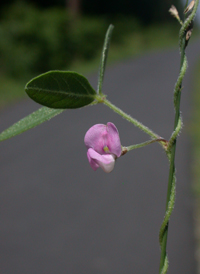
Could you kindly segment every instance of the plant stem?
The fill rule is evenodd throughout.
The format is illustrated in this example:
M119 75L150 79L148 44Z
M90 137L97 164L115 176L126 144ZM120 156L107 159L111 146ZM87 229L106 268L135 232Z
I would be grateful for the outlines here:
M169 223L169 218L173 209L175 200L175 185L176 181L175 176L175 163L176 141L176 137L171 147L170 158L170 165L168 182L168 186L166 204L166 213L165 218L166 216L168 217L164 219L164 225L161 226L162 233L160 232L161 251L160 268L160 273L166 273L167 271L168 266L167 251L166 253L167 242ZM178 93L177 94L175 109L175 113L174 130L176 130L180 116L180 111L181 89L181 84L180 84ZM181 68L185 59L186 62L185 51L185 39L184 37L184 42L182 43L181 56ZM166 269L163 268L166 263ZM171 205L170 203L171 200Z
M158 135L138 121L130 116L114 105L106 99L105 98L102 100L102 104L103 103L114 111L133 124L137 127L141 129L144 132L150 136L154 139L158 139L159 137Z
M191 25L196 13L199 1L200 0L196 0L195 5L192 12L184 22L180 30L180 46L181 56L180 73L176 85L175 84L174 97L175 116L174 125L174 129L175 135L174 133L169 141L170 147L168 151L168 155L170 162L168 185L166 204L166 211L165 216L163 222L161 226L159 238L160 242L161 250L161 254L159 274L163 274L167 273L168 267L168 261L166 249L167 245L167 240L169 224L169 219L173 209L174 208L175 198L176 179L175 174L175 163L176 141L177 135L181 128L180 107L181 96L182 82L184 76L187 68L187 59L185 53L185 49L188 43L186 40L186 34L190 29Z
M147 146L147 145L157 142L161 142L166 145L167 141L165 139L161 138L157 139L150 140L139 144L137 144L126 147L127 151L131 151L131 150Z

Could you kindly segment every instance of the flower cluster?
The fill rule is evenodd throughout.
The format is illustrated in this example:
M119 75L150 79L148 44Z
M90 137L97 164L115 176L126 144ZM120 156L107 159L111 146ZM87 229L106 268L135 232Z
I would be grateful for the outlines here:
M113 123L109 122L108 121L107 125L101 124L97 124L91 127L86 133L84 140L86 146L88 150L87 155L90 165L91 166L93 170L97 170L98 167L100 167L107 173L111 172L113 169L115 164L115 160L119 157L121 156L122 150L120 139L118 131L116 127Z

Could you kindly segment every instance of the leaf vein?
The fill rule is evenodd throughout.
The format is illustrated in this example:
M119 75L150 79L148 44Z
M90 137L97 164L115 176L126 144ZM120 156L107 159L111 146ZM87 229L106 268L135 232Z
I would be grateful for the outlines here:
M79 94L72 92L71 91L69 95L69 93L65 93L67 92L62 90L58 91L56 91L52 90L54 91L47 89L42 89L35 87L30 87L32 88L27 88L27 90L31 90L36 91L41 93L44 92L49 93L53 93L57 95L61 94L66 96L73 97L86 97L93 98L96 97L92 94Z

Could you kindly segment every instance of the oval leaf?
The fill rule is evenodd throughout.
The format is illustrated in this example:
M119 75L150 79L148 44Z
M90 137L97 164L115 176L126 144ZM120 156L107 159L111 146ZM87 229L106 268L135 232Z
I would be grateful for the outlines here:
M96 94L95 90L91 86L87 79L83 76L75 72L66 71L68 72L60 71L49 71L49 72L42 74L28 82L25 87L25 90L29 97L39 104L46 106L50 108L60 109L73 108L79 108L87 105L91 103L95 100Z

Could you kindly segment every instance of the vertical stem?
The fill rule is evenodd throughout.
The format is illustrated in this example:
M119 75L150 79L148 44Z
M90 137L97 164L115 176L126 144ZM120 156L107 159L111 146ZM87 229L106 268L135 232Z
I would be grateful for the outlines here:
M160 268L160 274L163 274L167 272L168 265L168 261L166 249L167 245L167 240L169 224L169 218L173 209L174 205L175 197L175 163L176 141L176 138L172 145L170 153L170 166L169 173L168 186L166 204L166 213L165 218L161 227L160 236L161 251ZM175 87L174 97L175 111L174 130L175 130L178 124L180 117L180 105L181 97L182 79L185 73L186 69L186 64L184 70L182 74L181 71L184 65L184 63L187 63L185 52L186 41L185 37L182 38L181 49L181 55L180 74L178 80L177 79L178 86Z
M166 211L164 219L160 229L159 238L161 249L161 253L159 273L162 274L166 274L168 269L168 259L166 250L167 244L167 240L169 224L169 219L171 214L174 207L175 199L175 189L176 185L175 170L175 162L176 142L176 138L172 138L169 142L170 148L168 152L168 156L170 161L169 178L168 183L168 187L166 205ZM191 36L191 32L194 18L196 14L199 3L199 0L195 0L195 3L192 11L188 17L185 20L180 30L179 36L181 56L180 73L174 89L174 102L175 112L174 129L177 137L177 131L179 131L181 127L178 126L180 119L180 107L181 93L182 81L186 71L187 67L187 59L185 53L185 49L188 43L188 40L186 41L186 36L189 30ZM174 136L174 134L171 135Z

